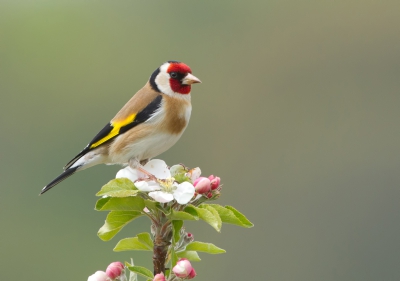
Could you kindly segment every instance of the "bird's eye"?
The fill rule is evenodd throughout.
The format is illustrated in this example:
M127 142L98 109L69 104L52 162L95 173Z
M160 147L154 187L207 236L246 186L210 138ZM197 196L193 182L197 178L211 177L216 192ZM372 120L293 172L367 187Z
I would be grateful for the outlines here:
M178 73L176 72L171 72L170 75L170 77L176 79L178 77Z

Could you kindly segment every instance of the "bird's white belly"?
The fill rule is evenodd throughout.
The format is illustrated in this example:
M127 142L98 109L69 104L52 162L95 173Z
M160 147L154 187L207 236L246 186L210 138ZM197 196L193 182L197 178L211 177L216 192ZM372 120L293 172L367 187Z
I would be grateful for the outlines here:
M135 159L139 161L146 159L152 158L164 152L174 145L178 140L181 136L181 134L173 134L157 133L130 144L126 146L122 153L112 155L112 163L117 163L121 164L128 163L131 159Z

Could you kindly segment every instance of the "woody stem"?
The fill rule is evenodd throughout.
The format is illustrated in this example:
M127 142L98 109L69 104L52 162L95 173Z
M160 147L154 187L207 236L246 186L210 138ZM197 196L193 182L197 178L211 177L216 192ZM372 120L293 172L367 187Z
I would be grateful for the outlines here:
M163 213L158 224L153 224L154 235L153 244L154 242L153 251L153 257L154 275L161 273L161 272L165 274L165 265L167 257L168 248L171 243L172 234L172 230L171 223L167 219Z

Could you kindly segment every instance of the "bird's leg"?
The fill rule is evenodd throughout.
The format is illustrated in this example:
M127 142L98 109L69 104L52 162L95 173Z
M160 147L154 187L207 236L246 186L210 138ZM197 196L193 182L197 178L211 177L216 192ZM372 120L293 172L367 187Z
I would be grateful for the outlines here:
M149 177L149 179L156 181L157 181L157 178L152 174L145 170L142 164L140 163L143 161L138 161L138 160L134 158L129 160L129 165L132 169L136 169L138 170Z
M157 181L157 178L152 174L145 170L144 167L140 166L136 168L141 172L145 174L149 177L149 179L156 181Z

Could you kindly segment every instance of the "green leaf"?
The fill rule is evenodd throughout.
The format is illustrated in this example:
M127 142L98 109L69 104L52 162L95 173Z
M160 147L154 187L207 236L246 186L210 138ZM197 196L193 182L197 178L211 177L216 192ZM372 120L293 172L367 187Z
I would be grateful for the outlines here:
M130 222L139 217L143 215L141 212L137 211L111 211L107 216L105 223L99 230L98 233L99 238L103 240L103 241L107 241L114 237L122 228Z
M220 225L221 225L219 217L217 213L217 217L210 211L205 208L197 208L195 207L198 214L199 218L203 220L209 224L215 229L219 232L220 230Z
M172 221L173 229L174 245L179 241L180 237L180 231L183 225L183 221L181 220L174 220Z
M235 216L233 212L227 209L220 205L216 204L203 204L199 206L211 206L216 210L217 210L222 221L222 222L227 223L233 224L237 225L242 226L242 224L240 220Z
M176 264L178 260L178 257L173 247L169 248L171 249L171 267L173 268Z
M197 241L193 241L195 242L192 242L186 246L186 251L196 251L203 252L211 254L216 254L225 253L226 251L214 245L215 244L201 242Z
M165 277L168 278L169 278L171 271L171 269L170 268L166 268L165 271ZM151 279L150 281L152 281Z
M157 210L160 204L160 203L150 200L146 199L144 199L144 203L146 207L150 210L154 210L153 211Z
M119 241L113 250L117 252L122 251L138 250L147 251L152 251L152 247L149 247L148 245L141 242L138 237L134 237L130 238L126 238Z
M152 281L154 277L154 276L152 272L148 269L144 267L138 266L127 266L129 270L134 272L143 276L151 279Z
M205 204L198 207L203 208L204 208L211 212L215 218L217 223L216 224L216 229L219 233L220 231L222 226L222 222L220 217L218 211L215 209L210 205Z
M157 213L157 211L161 211L163 213L167 215L169 211L162 207L160 203L152 200L146 199L144 199L144 203L148 210L154 212L152 213Z
M141 197L124 197L120 198L112 197L105 197L107 198L102 198L98 200L96 204L95 209L99 211L109 211L107 210L116 211L141 211L143 210L145 206L144 201Z
M201 260L197 252L195 251L184 251L176 253L178 258L185 258L191 261L201 261Z
M149 247L151 249L153 249L154 245L150 234L146 232L142 233L137 234L137 236L140 242L145 245Z
M105 185L101 188L101 190L95 195L98 196L102 196L106 195L112 197L123 197L134 196L139 192L132 182L132 181L126 178L119 178L110 181Z
M220 217L223 223L227 223L237 225L239 226L248 228L253 226L253 224L246 219L241 213L234 209L237 212L235 212L231 209L230 209L229 210L229 206L224 207L220 205L216 204L203 204L199 206L201 206L205 205L213 207L214 209L218 211ZM244 217L244 219L242 218L241 220L240 216ZM231 208L233 208L234 207L230 207Z
M198 220L198 218L190 214L185 211L176 211L172 209L171 212L171 214L167 217L171 220Z
M254 224L249 221L245 216L233 207L231 206L225 206L225 208L233 212L236 217L241 221L244 227L250 228L254 226Z
M189 206L185 207L184 212L188 213L197 218L198 220L199 216L197 211L197 207L196 207L192 205L187 205Z

